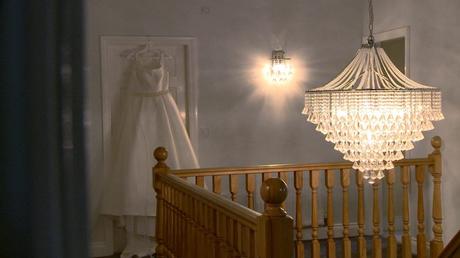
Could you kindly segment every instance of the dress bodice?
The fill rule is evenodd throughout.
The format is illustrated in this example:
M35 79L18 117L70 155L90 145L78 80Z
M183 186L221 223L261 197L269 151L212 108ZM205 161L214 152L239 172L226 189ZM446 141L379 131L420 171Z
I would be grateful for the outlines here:
M132 71L130 81L128 87L130 92L139 93L145 93L150 94L163 93L168 91L168 72L164 68L162 64L157 68L153 68L149 65L144 63L139 60L135 60L132 67Z

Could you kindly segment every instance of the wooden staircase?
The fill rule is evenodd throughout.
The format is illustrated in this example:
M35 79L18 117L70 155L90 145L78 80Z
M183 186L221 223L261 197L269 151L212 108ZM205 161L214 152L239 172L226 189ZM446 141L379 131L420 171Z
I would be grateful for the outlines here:
M426 158L406 159L394 163L396 168L385 172L385 178L372 185L367 184L361 174L352 170L352 164L347 162L224 168L214 168L171 170L166 164L167 152L164 148L157 148L154 155L158 162L154 169L154 187L157 194L157 257L210 257L287 258L293 250L295 258L308 257L405 257L438 257L443 248L442 231L441 186L442 165L441 158L441 137L433 137L431 144L434 149ZM285 198L288 191L294 205L293 219L286 214L285 209L289 201ZM326 221L324 229L319 226L319 204L324 204ZM412 248L411 222L416 222L416 247ZM428 232L425 222L427 212L431 216L432 234ZM357 222L356 236L350 233L350 219ZM396 203L401 204L400 222L395 215ZM431 213L425 209L425 198L431 199ZM261 182L261 195L256 194L256 185ZM340 236L336 236L335 226L340 222ZM416 201L416 210L410 209L411 200ZM402 232L397 232L397 221L402 223ZM307 236L304 230L307 223L311 229ZM333 221L337 213L341 213L340 221ZM187 182L188 178L195 178L195 185ZM365 206L371 207L370 216L366 212ZM323 230L326 232L324 240L321 236ZM350 207L351 199L357 204ZM396 237L397 233L401 234L399 242ZM310 216L309 221L305 221L306 214ZM339 199L336 193L342 193Z

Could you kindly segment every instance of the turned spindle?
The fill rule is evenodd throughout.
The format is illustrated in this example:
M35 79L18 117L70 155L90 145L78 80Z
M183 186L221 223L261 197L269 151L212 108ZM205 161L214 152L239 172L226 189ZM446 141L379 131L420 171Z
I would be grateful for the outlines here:
M441 191L442 162L441 155L442 139L438 136L434 136L431 141L431 144L434 150L429 157L433 160L433 164L430 168L433 179L433 200L432 209L433 227L434 239L431 240L430 245L430 257L438 257L442 250L444 246L443 241L442 218Z

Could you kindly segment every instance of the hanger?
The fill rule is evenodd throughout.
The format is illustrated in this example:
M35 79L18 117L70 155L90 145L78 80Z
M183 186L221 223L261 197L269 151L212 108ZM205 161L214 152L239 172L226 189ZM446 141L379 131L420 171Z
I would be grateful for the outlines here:
M122 52L120 56L125 58L127 59L131 59L136 58L142 55L144 57L149 57L153 59L172 59L172 57L170 56L161 49L157 48L155 48L155 44L151 41L149 40L144 44L137 47L131 50Z

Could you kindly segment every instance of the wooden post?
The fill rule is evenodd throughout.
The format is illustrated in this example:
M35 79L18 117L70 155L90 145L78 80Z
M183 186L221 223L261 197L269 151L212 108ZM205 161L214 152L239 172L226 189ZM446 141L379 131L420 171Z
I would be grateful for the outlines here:
M330 170L326 170L325 173L326 174L325 178L325 182L327 190L327 256L331 258L335 258L336 256L336 250L334 236L334 220L333 205L334 207L333 200L334 175L334 171Z
M266 207L258 227L263 229L260 231L265 233L264 241L258 243L259 251L262 247L262 253L266 255L260 257L273 258L281 258L292 257L292 250L293 236L292 232L293 226L293 220L281 206L286 199L288 193L288 189L285 182L278 178L271 178L263 181L260 191L261 195Z
M364 235L365 212L364 205L364 188L362 172L356 171L356 182L358 194L358 249L358 257L362 258L366 258L367 256L366 241Z
M346 258L351 258L351 242L349 238L349 193L348 189L350 184L350 170L348 169L343 169L340 171L341 175L342 196L342 200L343 232L343 257Z
M433 160L433 164L431 167L431 172L433 179L433 203L432 207L433 229L434 237L430 243L430 253L431 257L438 257L442 250L444 246L443 241L442 218L441 190L442 163L440 147L442 146L442 139L438 136L432 137L431 143L434 150L429 157Z
M403 190L402 200L403 216L403 223L402 246L402 257L407 258L412 258L411 247L411 240L409 232L409 191L408 187L410 179L409 168L408 166L403 166L401 169L401 179Z
M294 174L294 185L296 193L296 215L295 226L296 234L295 253L295 257L298 258L303 258L304 256L304 249L303 236L302 229L303 231L302 212L302 203L301 196L303 185L303 176L304 172L302 171L295 171Z
M395 220L394 209L394 197L393 186L395 182L395 173L394 169L387 171L386 179L388 188L387 190L388 200L387 214L388 218L388 242L387 257L390 258L396 258L397 256L397 243L395 235L395 228L394 224Z
M312 170L311 172L310 170L310 177L311 199L311 215L312 237L312 241L311 246L312 244L311 253L311 257L315 258L319 258L320 256L320 244L318 238L318 212L317 193L317 189L319 185L319 175L320 171L316 170Z
M157 164L152 168L153 187L156 193L157 203L156 225L156 229L155 236L157 244L156 249L156 253L158 258L166 258L166 252L164 244L164 233L166 229L164 221L164 209L163 192L163 188L161 182L161 174L166 174L169 169L165 162L168 156L167 150L163 147L157 147L154 152L154 157L157 161Z

